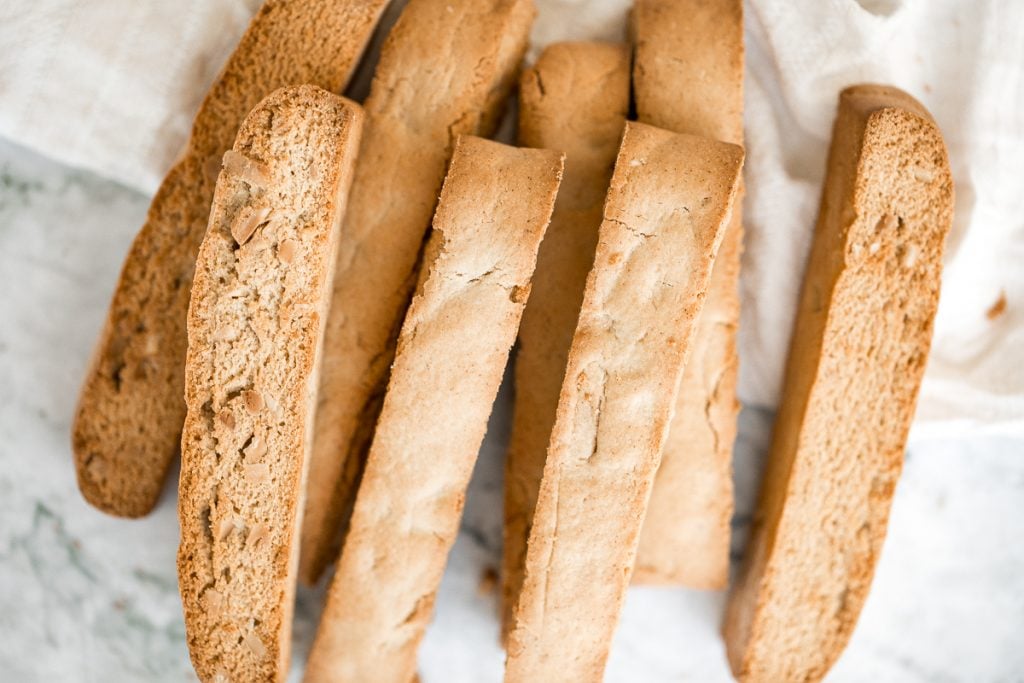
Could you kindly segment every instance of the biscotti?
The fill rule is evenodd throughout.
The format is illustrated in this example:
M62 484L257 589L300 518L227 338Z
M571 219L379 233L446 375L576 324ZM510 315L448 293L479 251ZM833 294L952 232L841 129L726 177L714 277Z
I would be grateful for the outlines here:
M549 45L532 68L524 72L520 86L519 143L527 147L555 149L566 154L566 168L551 223L539 252L531 297L520 325L515 371L515 398L512 427L505 468L504 545L502 572L502 628L507 635L520 585L528 535L569 350L583 296L584 285L594 257L603 204L629 105L629 49L621 44L579 42Z
M798 306L774 436L743 569L729 600L724 630L729 662L741 682L821 681L848 642L869 589L886 530L890 506L903 461L905 444L927 358L939 294L944 243L953 216L953 187L945 146L935 122L917 101L895 88L862 84L841 92L819 214Z
M221 156L231 147L241 121L255 105L278 87L309 82L335 92L344 87L387 0L268 0L254 19L199 109L184 156L169 172L153 200L146 221L129 251L81 395L74 420L72 440L79 486L86 500L103 511L132 518L147 514L156 503L168 471L178 451L184 416L184 363L186 348L186 315L197 249L206 231Z
M181 528L178 568L189 650L199 678L205 681L284 681L288 669L303 482L315 406L315 381L339 228L354 168L363 116L359 106L312 85L281 88L257 106L242 124L234 148L225 154L213 201L209 229L199 251L188 317L188 347L185 378L187 413L183 431L179 508Z
M367 124L340 250L325 344L325 355L300 560L300 577L314 583L329 563L334 561L351 507L394 352L395 337L416 282L418 259L457 134L490 135L517 73L534 15L532 0L410 0L386 40L366 104Z
M540 241L549 222L562 171L561 154L547 150L518 149L472 137L461 137L456 146L440 198L424 260L424 274L401 329L395 361L342 554L331 587L306 672L307 683L343 681L408 682L415 676L416 652L432 613L435 595L459 526L466 490L528 294Z
M728 576L731 520L733 505L731 461L739 406L736 396L738 365L736 338L740 310L738 282L742 239L741 202L738 198L712 273L705 304L697 323L690 358L685 368L669 433L653 488L638 550L634 581L641 583L671 583L706 589L726 588ZM668 129L738 144L743 143L743 87L744 61L742 0L636 0L632 16L632 32L636 45L633 80L638 120Z
M674 405L675 395L713 264L735 198L743 156L741 147L631 122L626 127L604 209L598 245L570 352L529 538L524 578L509 642L505 680L511 682L600 681L633 566L642 521Z

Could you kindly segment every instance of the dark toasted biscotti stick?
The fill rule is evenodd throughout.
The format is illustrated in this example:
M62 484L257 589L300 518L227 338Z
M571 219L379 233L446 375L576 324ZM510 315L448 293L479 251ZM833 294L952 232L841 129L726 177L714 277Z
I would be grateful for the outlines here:
M519 140L523 146L554 149L566 153L566 167L551 223L539 252L531 297L520 325L515 371L515 399L512 428L505 469L504 547L502 571L502 633L510 629L516 597L521 583L528 534L569 350L583 296L586 277L592 265L604 200L629 107L630 64L628 47L619 43L557 43L547 47L533 67L524 72L520 85Z
M505 680L512 683L600 681L633 566L642 522L672 412L675 396L714 261L736 194L744 151L737 146L630 122L626 127L604 209L598 245L570 352L527 547L525 574L509 641Z
M312 584L335 559L355 495L394 352L395 338L417 279L418 259L457 134L491 134L505 99L514 83L535 13L532 0L410 0L384 44L366 105L367 123L341 244L325 346L325 355L300 560L300 579Z
M741 198L738 198L715 262L703 311L698 319L690 357L683 374L673 418L652 492L638 550L634 581L642 583L671 583L706 589L725 589L728 577L731 519L733 510L732 455L739 405L736 395L738 364L736 338L740 312L739 277L742 236ZM636 0L632 15L632 31L636 46L633 81L638 119L673 131L698 135L737 144L743 143L743 90L744 58L742 0Z
M819 215L801 293L771 450L743 569L729 599L724 630L728 655L734 674L743 682L821 681L847 644L868 592L885 534L893 494L902 465L906 440L928 355L939 294L944 244L953 216L953 185L942 135L927 111L914 98L890 86L859 85L841 92Z
M432 613L435 595L459 525L467 487L529 291L539 244L551 215L562 171L561 154L547 150L518 149L472 137L459 138L440 198L425 256L423 278L402 326L395 361L342 554L331 587L306 672L306 682L362 681L408 683L415 675L417 649Z
M153 199L146 221L128 253L83 389L74 420L72 441L79 486L88 502L107 513L130 517L144 516L154 507L179 446L184 416L184 363L186 348L186 317L197 249L206 231L221 156L230 148L243 118L265 97L281 86L310 83L338 92L345 86L387 0L268 0L255 17L201 105L184 156L170 171Z
M310 85L280 89L260 104L246 119L217 183L209 229L199 251L188 319L189 340L185 376L187 412L183 434L179 508L181 527L178 567L188 644L195 669L204 681L284 681L288 669L303 481L315 406L316 376L340 223L352 177L362 122L362 109L347 100Z

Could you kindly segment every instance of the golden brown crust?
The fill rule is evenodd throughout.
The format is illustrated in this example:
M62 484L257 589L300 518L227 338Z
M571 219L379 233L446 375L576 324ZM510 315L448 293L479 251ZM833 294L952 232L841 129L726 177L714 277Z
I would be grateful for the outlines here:
M505 510L502 585L502 634L511 628L512 613L521 582L530 518L533 512L563 376L588 273L593 262L603 204L629 104L629 49L620 43L557 43L547 47L533 67L524 72L520 85L519 140L523 146L556 149L566 154L566 169L551 222L539 253L531 297L520 325L515 370L515 399L512 428L505 469Z
M182 533L177 562L187 638L194 667L203 681L284 681L288 666L303 479L315 404L316 372L338 233L358 148L363 113L357 105L309 84L276 90L244 120L233 150L226 153L213 200L209 229L199 251L188 319L189 341L185 376L187 414L183 431L179 510Z
M534 12L532 0L411 0L385 42L366 106L367 124L342 241L327 332L310 483L302 536L301 579L313 584L330 562L334 561L352 503L394 351L395 338L417 278L418 258L456 136L460 134L489 135L521 62Z
M901 470L905 443L926 361L939 294L944 241L953 217L953 185L941 132L919 103L895 88L868 85L848 88L841 94L818 221L804 279L769 460L743 569L728 604L724 629L730 665L740 681L816 681L823 678L848 641L868 591L885 534L893 492Z
M306 670L306 683L341 681L410 681L415 673L416 650L426 628L448 554L456 536L468 483L528 293L540 241L550 217L563 166L560 154L546 150L518 149L472 137L461 137L456 147L435 216L421 281L399 335L396 358L344 548Z
M528 544L524 579L509 644L505 681L600 681L633 564L643 516L668 427L676 391L712 267L735 197L744 151L735 145L670 132L642 124L628 123L606 201L593 269L588 276L582 309L572 343Z
M685 369L662 461L653 487L639 547L634 582L682 585L715 590L726 587L733 502L731 459L739 407L736 395L738 364L736 338L740 309L738 285L742 244L741 199L737 200L728 230L717 255L705 305L697 324L690 359ZM633 9L632 30L636 43L634 86L639 120L673 130L743 144L743 21L741 0L637 0Z
M156 503L169 468L178 451L185 408L183 400L186 314L196 252L205 232L221 157L231 146L241 121L265 96L280 87L296 83L313 83L335 92L344 87L387 0L270 0L261 8L200 107L185 154L170 171L153 199L146 221L128 253L76 410L72 438L79 486L87 502L108 513L132 518L147 514Z

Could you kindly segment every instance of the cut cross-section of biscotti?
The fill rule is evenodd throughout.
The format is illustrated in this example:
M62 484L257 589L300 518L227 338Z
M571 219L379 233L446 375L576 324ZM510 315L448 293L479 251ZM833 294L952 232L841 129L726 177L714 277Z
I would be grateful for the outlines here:
M518 70L534 14L532 0L410 0L386 40L366 104L367 124L340 250L325 344L325 355L300 560L300 577L314 583L329 563L334 561L353 501L394 352L395 337L416 283L418 259L457 134L490 135Z
M259 104L243 123L233 149L226 153L214 196L209 229L199 251L188 319L188 348L185 379L187 411L183 434L179 506L181 529L178 569L188 643L195 669L203 681L283 681L287 673L304 475L315 407L316 376L338 234L357 153L363 113L357 105L312 85L280 89Z
M268 0L254 19L199 109L184 156L169 172L153 200L146 221L128 253L91 366L86 377L74 421L72 439L80 491L91 504L111 514L133 517L147 514L156 503L170 467L178 451L185 411L183 382L186 347L186 317L197 249L206 231L221 156L230 148L244 116L275 88L308 82L338 92L346 84L387 0Z
M772 446L743 569L728 603L724 630L730 665L741 682L820 681L847 644L869 589L886 530L891 501L903 461L905 444L927 358L939 294L944 243L953 214L953 186L944 143L935 122L917 101L893 87L862 85L845 89L840 97L819 216L799 302Z
M566 168L551 223L539 251L531 298L523 315L518 337L519 348L515 365L515 399L512 428L505 469L505 506L502 599L503 633L507 634L522 577L527 538L568 355L582 300L586 277L592 265L604 201L629 104L629 50L624 44L579 42L548 45L536 64L524 73L520 84L519 142L527 147L555 149L566 154Z
M673 418L652 492L637 554L634 582L677 583L697 588L718 589L727 586L733 494L731 464L739 405L736 396L738 365L736 338L740 310L738 284L742 239L741 202L738 198L715 262L704 307L698 320L690 357L683 374ZM743 66L744 58L742 0L636 0L632 15L632 31L636 46L633 80L638 120L675 131L743 144Z
M675 395L713 264L736 194L744 151L738 146L663 130L643 124L628 123L625 130L605 206L593 268L588 276L582 307L569 356L528 543L524 577L508 647L505 681L600 681L632 569L644 513L672 412Z
M415 676L416 652L430 618L446 560L457 533L467 486L530 288L538 247L551 215L562 171L562 155L548 150L518 149L472 137L462 137L456 146L438 206L424 260L424 274L401 329L395 361L342 554L331 587L306 672L306 683L349 681L407 683Z

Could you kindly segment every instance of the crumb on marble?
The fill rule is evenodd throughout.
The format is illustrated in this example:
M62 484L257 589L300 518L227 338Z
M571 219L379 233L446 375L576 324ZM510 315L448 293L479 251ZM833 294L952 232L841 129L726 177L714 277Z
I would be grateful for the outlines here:
M998 298L987 311L986 314L987 319L991 321L995 320L1005 313L1007 306L1007 301L1005 291L1001 291Z
M494 594L496 590L498 582L498 574L496 570L493 566L486 566L482 572L478 585L477 591L479 595L485 597Z

